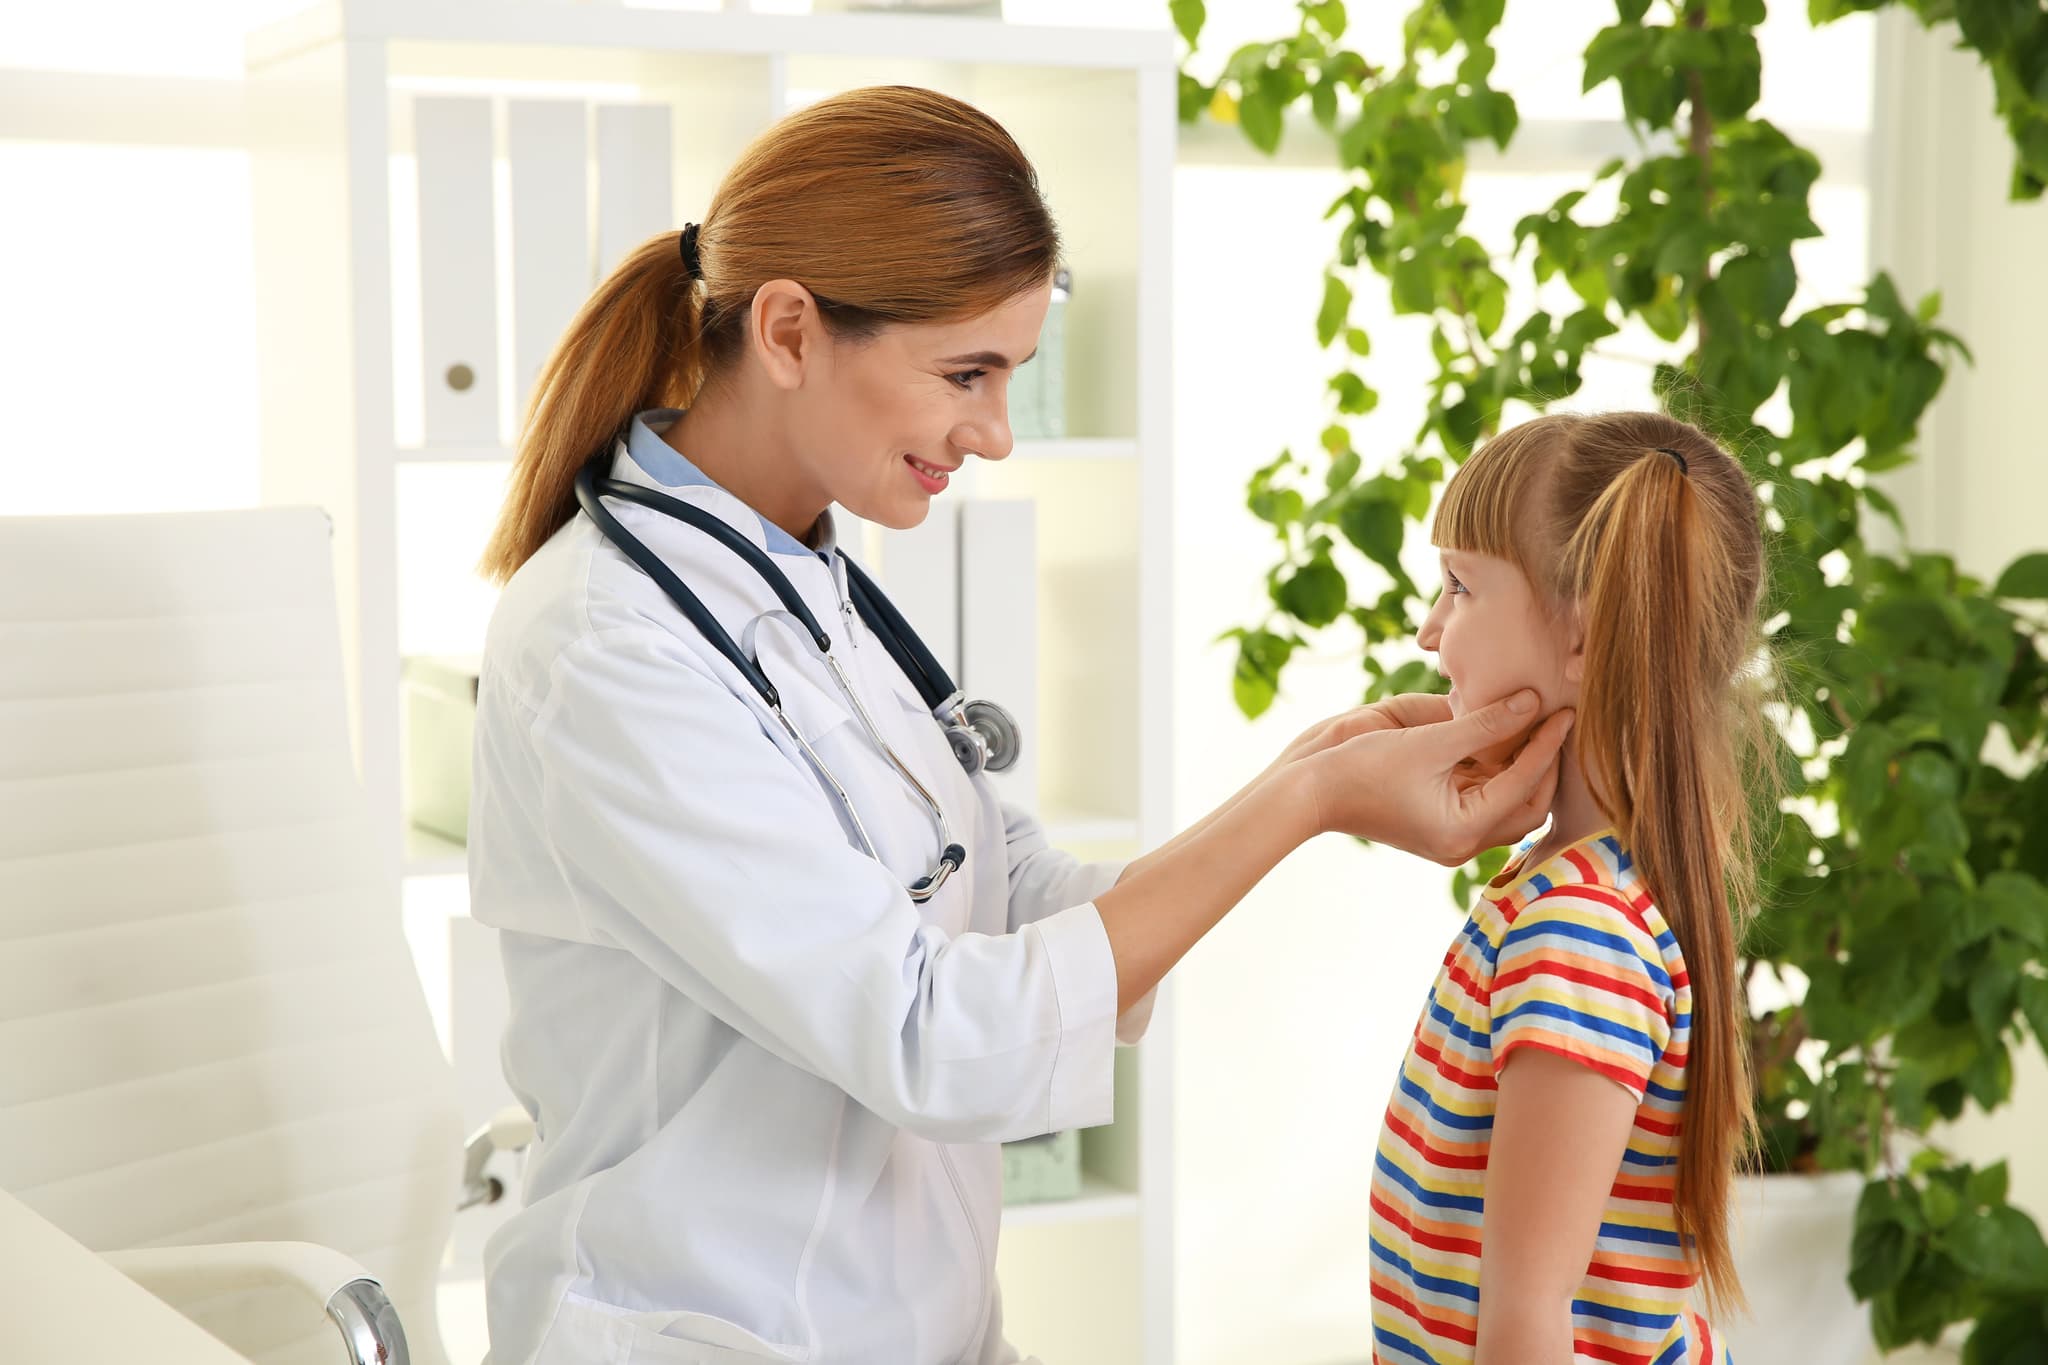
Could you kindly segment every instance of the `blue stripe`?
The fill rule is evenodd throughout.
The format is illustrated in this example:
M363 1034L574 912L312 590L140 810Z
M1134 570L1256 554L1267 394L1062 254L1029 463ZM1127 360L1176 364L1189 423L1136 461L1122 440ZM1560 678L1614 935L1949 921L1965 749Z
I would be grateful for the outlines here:
M1561 1020L1589 1031L1627 1043L1643 1054L1647 1061L1654 1064L1660 1054L1649 1036L1642 1031L1549 1001L1531 1000L1518 1005L1495 1021L1494 1032L1498 1036L1508 1031L1513 1024L1527 1014Z
M1376 1237L1369 1237L1370 1252L1401 1272L1403 1278L1418 1288L1467 1300L1476 1305L1480 1294L1477 1286L1462 1281L1419 1273L1410 1261L1386 1246Z
M1435 1358L1419 1345L1387 1329L1375 1326L1373 1333L1376 1343L1387 1351L1398 1352L1403 1358L1417 1362L1421 1365L1441 1365Z
M1685 1093L1682 1089L1673 1089L1651 1081L1646 1087L1646 1091L1649 1096L1675 1105L1683 1105Z
M1496 966L1498 954L1498 948L1479 925L1476 918L1468 918L1460 937L1479 954L1489 968Z
M1439 1024L1449 1036L1482 1049L1490 1049L1490 1032L1479 1032L1462 1022L1449 1010L1442 1005L1433 987L1425 1007L1427 1015Z
M1689 1342L1686 1335L1681 1334L1652 1365L1682 1365L1689 1351Z
M1469 1116L1456 1114L1439 1107L1431 1094L1421 1088L1404 1070L1397 1080L1397 1089L1420 1105L1433 1123L1474 1133L1489 1133L1493 1125L1493 1115Z
M1612 950L1625 960L1615 966L1638 965L1661 989L1670 990L1671 980L1660 964L1644 957L1633 941L1622 935L1546 915L1532 916L1524 914L1511 925L1501 944L1503 953L1539 937L1552 936Z
M1617 1241L1644 1243L1652 1245L1676 1248L1681 1244L1675 1231L1607 1223L1603 1221L1600 1226L1599 1235Z
M1383 1154L1378 1154L1375 1161L1376 1168L1409 1193L1421 1204L1438 1209L1452 1209L1465 1212L1483 1213L1483 1198L1442 1194L1427 1190L1393 1163Z
M1678 1320L1677 1314L1672 1312L1650 1313L1605 1305L1581 1299L1575 1299L1571 1308L1575 1315L1603 1321L1656 1330L1661 1333L1670 1329Z

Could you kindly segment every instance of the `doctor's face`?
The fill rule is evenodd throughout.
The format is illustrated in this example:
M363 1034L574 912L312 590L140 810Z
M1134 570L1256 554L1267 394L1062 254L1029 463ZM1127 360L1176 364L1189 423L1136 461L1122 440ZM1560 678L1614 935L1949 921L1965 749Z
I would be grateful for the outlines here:
M811 474L834 501L859 517L896 530L916 526L926 518L933 498L945 492L951 477L969 458L1002 459L1013 449L1007 406L1011 374L1034 355L1050 303L1050 282L977 317L954 322L892 326L868 341L835 341L801 410L799 439Z
M1468 551L1441 551L1443 588L1416 639L1423 649L1436 654L1438 669L1452 685L1450 699L1454 716L1477 710L1526 687L1540 694L1540 715L1577 704L1583 661L1582 641L1575 610L1554 608L1513 562L1495 556Z

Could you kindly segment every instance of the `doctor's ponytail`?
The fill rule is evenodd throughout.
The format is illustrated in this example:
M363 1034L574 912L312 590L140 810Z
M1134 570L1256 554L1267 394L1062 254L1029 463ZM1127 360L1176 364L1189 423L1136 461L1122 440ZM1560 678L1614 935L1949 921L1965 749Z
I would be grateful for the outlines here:
M893 326L977 317L1050 280L1059 259L1059 235L1030 163L1008 133L990 117L951 97L911 87L874 87L832 96L784 118L757 139L724 177L687 249L679 232L665 232L634 250L589 298L542 370L525 416L507 498L479 568L488 579L502 584L575 513L574 474L624 432L635 414L651 408L686 407L741 356L754 293L769 280L791 279L811 290L826 323L840 339L860 341Z

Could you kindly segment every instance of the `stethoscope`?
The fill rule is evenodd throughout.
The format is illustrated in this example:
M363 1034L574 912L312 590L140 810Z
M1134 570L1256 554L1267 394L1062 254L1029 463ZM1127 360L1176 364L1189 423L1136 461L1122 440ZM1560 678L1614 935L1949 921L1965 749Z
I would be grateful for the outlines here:
M913 902L927 902L966 861L966 849L953 840L942 806L882 736L832 651L830 639L794 587L765 551L716 515L694 505L638 485L598 476L590 465L576 475L577 502L607 538L651 578L704 636L746 679L840 805L869 857L880 857L847 791L782 709L779 693L756 659L743 651L675 572L604 507L601 497L616 497L648 508L702 530L744 560L765 582L810 638L871 742L928 809L935 822L940 851L934 870L907 887ZM956 760L970 776L983 771L1002 772L1015 764L1021 747L1017 723L1005 709L989 701L968 701L900 613L853 559L843 556L852 607L913 684L945 734Z

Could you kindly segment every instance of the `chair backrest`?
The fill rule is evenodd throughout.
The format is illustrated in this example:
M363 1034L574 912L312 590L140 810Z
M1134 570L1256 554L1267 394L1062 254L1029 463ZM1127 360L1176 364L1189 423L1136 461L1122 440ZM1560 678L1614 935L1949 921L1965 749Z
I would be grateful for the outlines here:
M459 1176L461 1138L452 1085L402 931L395 872L376 852L350 747L327 521L313 508L216 513L0 519L0 1187L95 1251L251 1240L309 1240L352 1255L379 1276L404 1317L417 1365L445 1365L434 1320L436 1280ZM331 1360L337 1339L266 1340L263 1313L226 1301L190 1310L202 1324L260 1362Z

